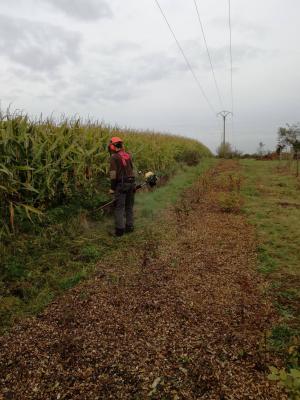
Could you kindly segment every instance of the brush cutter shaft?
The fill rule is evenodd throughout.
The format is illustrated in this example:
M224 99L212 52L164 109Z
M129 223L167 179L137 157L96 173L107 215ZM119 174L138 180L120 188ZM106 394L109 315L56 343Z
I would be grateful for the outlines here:
M99 210L104 209L106 207L115 203L116 199L114 199L112 200L98 208L96 209ZM140 185L138 185L136 186L136 190L138 190L145 186L148 183L144 183Z
M142 188L147 185L151 186L149 187L154 187L156 184L158 179L156 175L154 173L150 172L145 175L146 179L146 182L143 183L136 186L135 190L138 190ZM105 208L110 205L114 204L116 200L117 199L114 199L112 200L98 208L95 210L101 210Z
M136 190L138 190L147 185L146 181L145 183L137 185L135 189Z
M112 200L98 208L97 207L96 212L97 210L101 210L108 206L113 204L114 202L115 204L115 199Z

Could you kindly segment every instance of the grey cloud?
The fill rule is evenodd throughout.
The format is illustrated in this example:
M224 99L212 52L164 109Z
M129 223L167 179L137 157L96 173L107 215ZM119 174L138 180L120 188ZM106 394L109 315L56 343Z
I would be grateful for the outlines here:
M136 96L135 87L133 83L125 72L121 73L116 71L111 71L111 74L106 73L97 75L89 73L83 73L75 80L79 82L76 87L71 89L66 95L73 98L79 103L94 102L113 101L120 102L132 98Z
M121 54L133 52L137 52L141 50L141 45L137 43L130 41L122 40L124 41L118 41L108 47L104 47L101 51L102 56L103 54L107 56L117 56ZM98 47L93 50L99 52L99 47Z
M84 20L88 21L97 20L103 18L111 18L113 15L111 8L106 0L45 0L45 1L59 9L66 15L80 20Z
M169 77L181 71L186 71L186 65L179 59L160 53L154 53L149 55L144 56L130 60L121 68L121 64L116 64L113 62L109 65L102 65L99 69L100 73L92 73L87 71L83 71L73 79L78 83L76 88L71 89L72 93L70 97L78 100L78 102L85 101L109 101L120 102L138 97L144 89L143 84L156 81Z
M246 45L237 45L232 47L233 63L235 66L239 63L246 61L250 62L255 59L259 58L261 56L266 55L266 50L253 46L244 44ZM214 64L217 68L222 68L228 64L229 55L229 51L228 47L212 49L211 53Z
M244 33L242 34L255 37L261 37L266 34L267 30L267 28L261 25L253 23L253 22L245 20L235 20L233 21L232 22L232 27L233 31L235 31L239 33ZM212 26L221 29L223 32L224 28L228 29L228 18L214 18L211 22Z
M187 71L187 67L184 61L180 58L169 56L164 53L157 52L159 53L153 53L137 59L134 61L133 65L135 65L135 75L138 82L149 81L154 81L163 79L168 77L177 72Z
M192 65L196 68L200 68L202 69L209 70L210 66L206 51L202 40L200 38L197 40L189 40L184 43L184 47ZM260 47L244 44L242 45L233 45L232 49L233 57L233 61L234 65L235 65L244 61L250 61L266 55L270 51L259 48ZM221 47L210 47L209 49L213 64L215 69L219 69L228 68L229 58L229 46L223 46Z
M80 35L76 32L66 30L60 27L48 24L0 15L0 53L15 63L33 72L39 72L53 74L61 66L68 62L75 62L79 60L79 51Z

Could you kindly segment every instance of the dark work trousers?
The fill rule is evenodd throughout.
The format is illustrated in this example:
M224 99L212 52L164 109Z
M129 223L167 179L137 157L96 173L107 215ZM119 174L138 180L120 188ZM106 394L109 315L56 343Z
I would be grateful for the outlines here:
M133 211L135 192L135 183L125 183L121 184L118 184L115 193L115 227L118 229L125 229L125 225L129 227L133 227L134 220L133 215Z

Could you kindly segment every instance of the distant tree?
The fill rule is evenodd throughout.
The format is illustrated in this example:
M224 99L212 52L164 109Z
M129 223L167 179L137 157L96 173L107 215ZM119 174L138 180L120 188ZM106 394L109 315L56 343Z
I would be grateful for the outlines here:
M232 152L232 158L243 158L244 156L243 152L235 148Z
M299 122L291 125L287 124L286 127L280 127L278 131L278 147L281 146L281 148L288 147L292 150L297 160L297 171L296 175L298 178L299 174L299 166L300 144L300 124Z
M279 157L280 156L285 147L285 146L279 143L278 142L276 149L276 153Z
M278 131L278 145L282 146L283 148L287 146L291 148L296 155L300 150L300 123L295 123L297 124L289 125L288 123L286 127L280 127Z

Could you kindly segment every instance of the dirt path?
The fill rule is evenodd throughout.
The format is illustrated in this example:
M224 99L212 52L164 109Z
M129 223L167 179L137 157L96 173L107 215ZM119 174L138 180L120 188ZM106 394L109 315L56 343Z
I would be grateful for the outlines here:
M134 269L130 263L118 267L99 265L99 274L86 283L77 287L55 302L38 318L29 320L17 327L7 336L0 338L0 386L3 399L90 399L224 399L273 399L287 399L276 386L270 384L266 378L265 365L276 361L266 358L261 350L263 335L273 317L268 300L262 297L262 283L255 271L256 259L254 233L241 215L221 212L216 201L217 195L221 189L220 173L237 166L229 164L219 166L205 177L187 194L183 203L165 215L159 230L166 230L166 239L159 243L149 240L147 249L140 249L131 254L125 254L125 259L134 260Z

